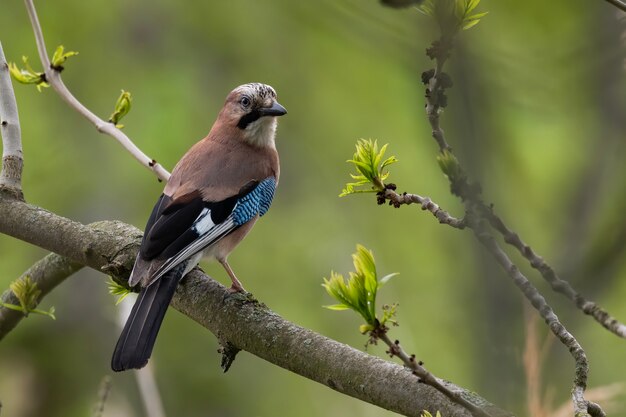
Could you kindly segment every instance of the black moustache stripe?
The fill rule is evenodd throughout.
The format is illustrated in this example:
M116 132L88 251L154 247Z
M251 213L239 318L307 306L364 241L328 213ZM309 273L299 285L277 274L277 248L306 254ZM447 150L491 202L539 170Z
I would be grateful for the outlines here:
M237 127L243 130L244 129L251 123L259 119L262 115L258 110L254 110L249 113L248 113L241 117L237 125Z

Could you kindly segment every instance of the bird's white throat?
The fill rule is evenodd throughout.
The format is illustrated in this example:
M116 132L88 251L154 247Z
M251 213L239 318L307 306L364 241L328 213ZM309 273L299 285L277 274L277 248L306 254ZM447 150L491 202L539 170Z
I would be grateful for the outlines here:
M268 147L275 148L275 138L277 126L277 117L262 117L247 126L243 133L245 140L254 145L260 147Z

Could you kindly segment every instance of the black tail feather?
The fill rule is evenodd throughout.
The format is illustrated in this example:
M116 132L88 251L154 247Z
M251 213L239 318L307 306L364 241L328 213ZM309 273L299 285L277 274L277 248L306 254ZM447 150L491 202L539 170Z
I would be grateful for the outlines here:
M112 370L117 372L129 369L139 369L146 365L151 355L155 340L168 307L186 265L180 265L147 287L141 290L123 329L114 351L111 363Z

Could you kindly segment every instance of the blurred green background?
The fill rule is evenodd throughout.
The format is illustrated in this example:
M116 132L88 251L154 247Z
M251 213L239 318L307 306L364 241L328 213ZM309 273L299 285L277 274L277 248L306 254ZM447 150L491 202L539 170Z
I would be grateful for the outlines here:
M478 392L500 406L527 416L526 384L522 358L525 340L522 297L505 275L474 242L471 234L442 226L416 207L380 207L370 195L337 198L351 168L346 163L358 138L378 138L399 160L389 177L400 189L428 196L459 217L463 206L452 196L435 160L436 148L423 112L424 92L419 75L432 65L423 52L437 34L427 18L414 10L398 11L381 7L376 0L261 1L61 0L37 3L49 53L59 44L81 53L67 63L63 78L76 97L101 117L109 116L121 88L133 92L133 111L124 119L125 131L141 149L170 169L188 148L207 133L229 90L251 80L272 84L290 114L280 120L277 142L282 164L282 179L272 209L229 259L246 288L286 319L361 349L367 339L358 333L359 319L353 313L328 311L320 306L333 303L319 284L331 269L344 273L352 269L350 256L358 242L373 250L381 273L400 272L381 292L381 302L399 302L399 325L392 333L435 374ZM482 180L486 197L511 226L582 292L622 320L626 319L626 210L624 40L626 22L604 1L484 0L479 9L491 12L476 28L463 33L449 65L455 83L442 122L452 146L474 178ZM45 299L42 307L56 306L57 321L34 315L21 323L0 345L0 398L5 416L13 417L90 416L118 334L115 299L108 294L104 275L86 270L74 276ZM40 94L33 86L16 85L25 153L24 193L29 202L82 222L116 218L142 228L162 186L110 138L101 135L49 89ZM215 336L172 309L163 324L152 362L168 416L386 416L392 413L339 394L243 352L226 375L221 372ZM591 389L626 380L626 345L554 293L515 255L589 354ZM25 9L19 0L3 0L0 6L0 36L9 62L26 55L38 64L35 44ZM574 363L565 349L554 342L543 365L543 389L553 409L568 401ZM46 252L0 235L0 284L4 288ZM145 416L132 373L114 374L104 416ZM206 264L205 271L224 283L229 280L219 264ZM611 415L626 417L624 385ZM369 347L370 353L384 356L384 347Z

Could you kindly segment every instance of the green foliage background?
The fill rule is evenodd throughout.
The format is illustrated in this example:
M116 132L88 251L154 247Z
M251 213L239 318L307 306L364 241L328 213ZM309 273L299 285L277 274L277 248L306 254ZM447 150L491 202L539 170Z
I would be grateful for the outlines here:
M437 375L473 389L499 405L526 414L522 357L524 338L521 296L500 270L474 243L471 234L443 226L414 207L378 207L372 194L337 198L352 168L346 164L357 138L378 138L401 161L391 167L391 180L404 190L429 196L456 215L463 215L435 161L436 147L423 113L424 93L419 74L432 66L423 53L436 33L426 17L416 12L384 9L375 0L259 1L94 0L83 2L59 0L37 3L50 54L58 43L81 53L67 62L64 80L77 97L103 118L108 117L122 88L133 93L133 111L124 119L125 131L146 152L170 169L188 148L207 133L229 90L242 83L256 81L273 84L289 114L281 119L277 140L282 166L281 184L271 210L229 260L247 289L289 320L360 348L365 343L355 315L320 308L332 301L319 284L330 269L345 273L351 269L350 255L358 241L374 251L380 273L401 272L379 295L380 302L399 302L399 326L392 333ZM480 8L490 12L477 27L464 33L449 65L455 83L442 121L450 142L473 177L482 180L486 196L514 229L583 292L626 321L626 212L624 47L620 38L626 27L606 1L484 0ZM108 294L105 276L84 270L46 298L42 308L56 305L56 321L32 315L0 344L0 398L5 416L87 416L96 400L99 382L109 371L110 356L117 337L115 298ZM116 218L142 227L162 186L112 140L99 134L49 90L39 94L33 86L16 85L25 152L24 190L28 201L82 222ZM216 337L172 309L165 321L152 359L168 416L379 416L392 414L352 399L242 353L226 376L220 371ZM592 387L626 380L625 344L551 292L531 273L567 326L577 335L590 357ZM4 0L0 10L0 35L8 60L19 61L25 53L37 70L35 43L22 1ZM0 283L4 288L45 252L13 239L0 235ZM545 382L557 406L568 400L574 365L564 348L554 343L544 368ZM104 416L143 416L132 373L115 374ZM229 278L217 264L208 264L204 270L225 284ZM369 348L372 354L384 355L382 348ZM626 415L621 406L613 415Z

